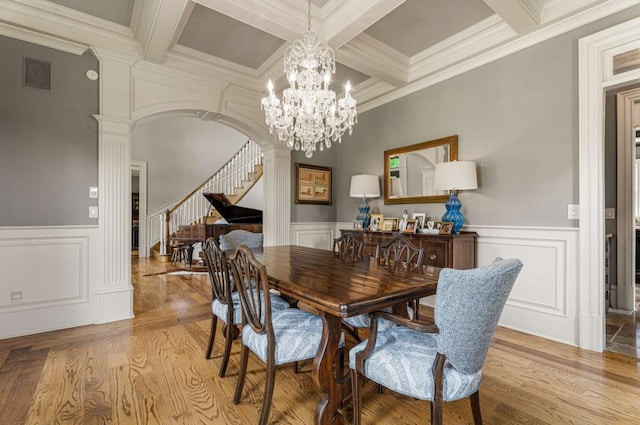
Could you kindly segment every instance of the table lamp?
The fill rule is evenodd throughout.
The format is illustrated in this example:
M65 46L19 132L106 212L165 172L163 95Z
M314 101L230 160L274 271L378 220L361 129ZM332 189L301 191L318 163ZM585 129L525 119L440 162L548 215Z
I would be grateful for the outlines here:
M356 175L351 177L350 192L350 197L362 198L362 202L359 207L359 213L356 218L356 220L362 220L364 230L369 227L371 217L369 213L370 209L367 199L368 198L380 197L379 181L377 176L373 175Z
M450 190L450 196L445 205L446 211L442 218L442 222L453 222L453 233L459 233L464 221L464 216L460 211L462 204L457 195L457 190L478 189L477 181L476 164L472 161L452 161L436 164L434 176L434 188L437 190Z

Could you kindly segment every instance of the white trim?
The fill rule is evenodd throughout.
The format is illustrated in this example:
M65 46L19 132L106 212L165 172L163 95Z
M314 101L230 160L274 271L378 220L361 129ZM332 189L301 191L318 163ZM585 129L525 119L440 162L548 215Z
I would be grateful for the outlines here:
M602 352L604 348L605 330L604 242L604 90L608 82L605 73L607 56L606 52L628 42L640 39L640 18L636 18L579 40L579 175L580 211L579 280L580 308L580 347ZM617 82L629 82L633 73L623 73L617 78Z
M150 244L147 237L147 194L148 184L147 161L141 161L131 160L131 167L132 171L135 170L139 173L139 238L138 247L139 257L146 257L150 256Z

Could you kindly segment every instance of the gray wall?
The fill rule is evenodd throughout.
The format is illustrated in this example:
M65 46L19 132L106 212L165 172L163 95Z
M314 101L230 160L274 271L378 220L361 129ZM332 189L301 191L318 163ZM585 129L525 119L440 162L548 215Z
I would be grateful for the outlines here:
M335 143L330 149L319 150L313 154L312 158L306 158L304 152L292 151L291 175L294 182L295 182L295 163L307 164L328 167L332 167L332 205L302 204L295 204L295 183L292 186L292 195L291 222L332 222L336 221L337 200L337 194L342 192L346 189L337 184L337 179L341 172L337 166L337 154L339 150L335 148L340 144ZM357 207L352 218L353 220L357 214ZM348 196L349 185L347 183L346 190Z
M132 160L147 161L148 165L148 211L151 212L185 196L201 184L222 166L250 139L236 130L219 123L201 120L193 117L173 116L146 120L136 125L133 134Z
M97 224L97 219L88 219L88 206L97 204L97 200L89 198L89 187L98 185L98 123L92 116L98 113L99 97L98 82L87 79L84 72L89 69L98 70L98 61L89 53L78 56L0 36L0 135L0 226L61 225L78 225ZM30 58L51 63L51 92L22 88L23 57Z
M567 220L567 204L578 204L578 38L640 15L640 7L635 7L514 54L360 115L356 130L338 148L337 168L342 171L334 187L348 187L348 176L363 171L383 176L383 150L459 134L459 159L477 161L479 189L460 193L467 225L517 225L578 227L577 220ZM372 202L372 211L399 217L405 207L412 212L426 212L431 216L440 217L445 211L443 204L397 205L384 205L381 198ZM338 204L337 221L350 221L359 201L348 197L348 190L337 190L334 197Z

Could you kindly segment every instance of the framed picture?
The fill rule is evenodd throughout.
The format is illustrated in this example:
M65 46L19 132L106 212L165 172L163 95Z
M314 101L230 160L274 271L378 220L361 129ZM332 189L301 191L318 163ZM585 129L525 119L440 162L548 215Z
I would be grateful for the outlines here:
M415 233L416 231L417 221L414 219L407 219L406 222L405 228L403 232L404 233Z
M353 223L353 228L356 230L363 230L363 221L361 220L355 220Z
M371 219L370 223L369 230L374 231L381 231L382 229L383 218L383 214L371 214Z
M416 222L416 230L420 230L424 227L426 219L426 213L413 213L412 218L417 221Z
M295 201L296 204L316 204L331 205L332 201L332 168L305 164L295 163L295 188L296 192Z
M383 218L382 225L382 229L380 230L387 232L396 231L398 228L398 218Z
M438 233L448 235L452 233L453 225L455 223L451 222L440 222L441 226L439 229L441 231Z

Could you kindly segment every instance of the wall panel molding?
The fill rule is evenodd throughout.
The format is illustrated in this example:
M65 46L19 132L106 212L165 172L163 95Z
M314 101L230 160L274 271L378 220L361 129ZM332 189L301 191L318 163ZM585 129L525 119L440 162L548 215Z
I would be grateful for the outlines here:
M36 227L0 227L0 269L4 275L0 282L0 339L95 323L97 298L96 293L98 285L97 273L99 260L99 231L97 226L41 226ZM22 292L22 300L11 300L11 292Z

